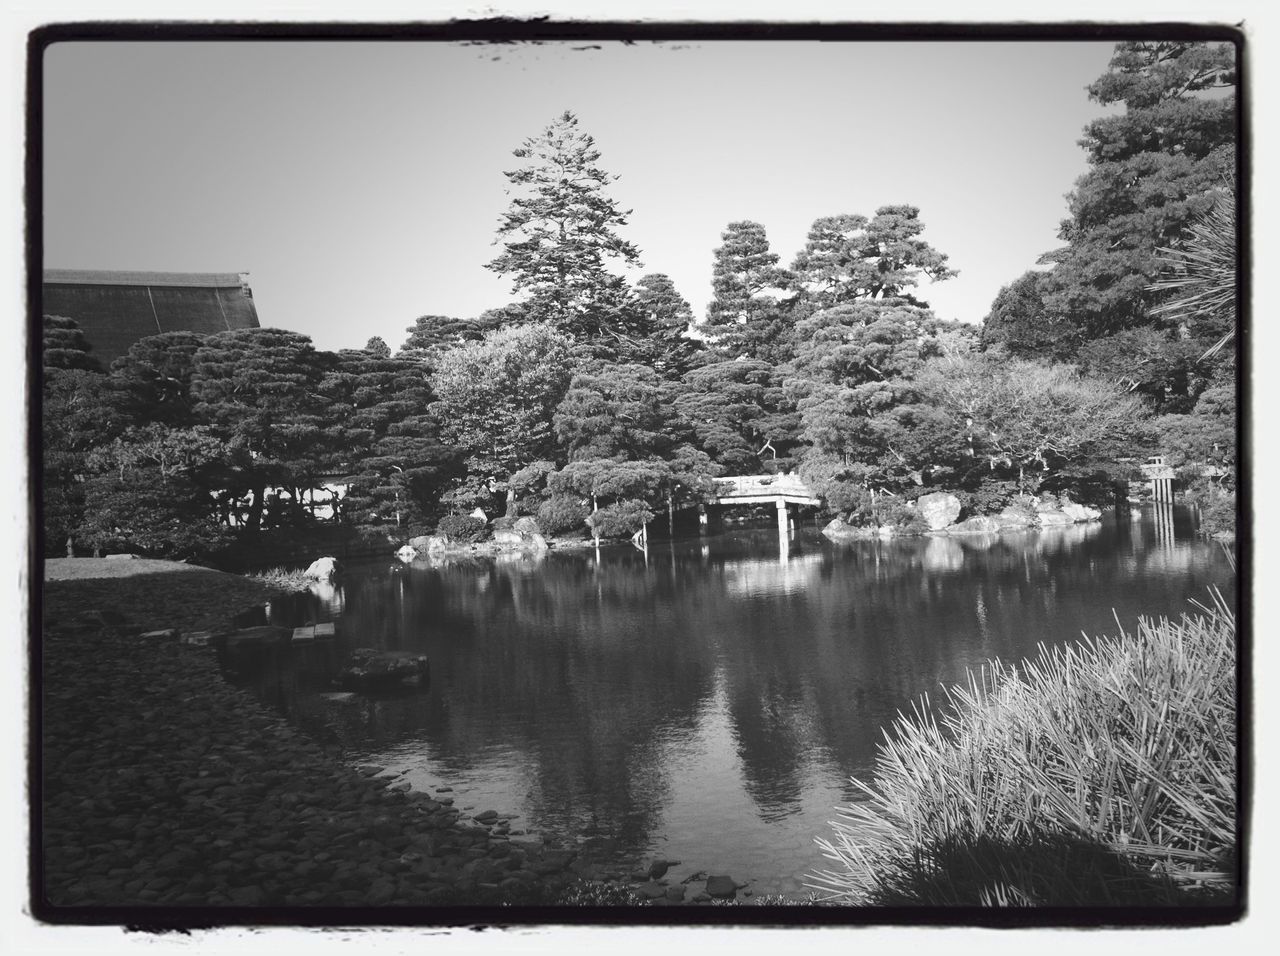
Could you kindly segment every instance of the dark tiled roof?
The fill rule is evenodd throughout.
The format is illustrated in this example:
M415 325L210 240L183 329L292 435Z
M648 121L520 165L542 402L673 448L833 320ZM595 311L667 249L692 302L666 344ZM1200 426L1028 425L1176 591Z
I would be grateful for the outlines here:
M246 273L200 273L178 272L124 271L45 269L43 275L44 284L147 286L202 288L236 288L247 284Z
M39 300L41 314L66 316L77 322L91 346L91 353L105 367L140 339L163 332L188 331L201 334L260 327L250 286L238 273L178 273L89 271L85 270L46 270Z

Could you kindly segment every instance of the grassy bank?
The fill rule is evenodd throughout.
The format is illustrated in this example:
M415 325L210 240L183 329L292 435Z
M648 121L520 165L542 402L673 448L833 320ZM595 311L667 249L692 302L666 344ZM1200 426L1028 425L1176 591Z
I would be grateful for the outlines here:
M815 886L837 902L880 905L1185 905L1198 902L1231 904L1236 890L1235 616L1219 596L1213 605L1176 620L1141 621L1138 632L1045 650L1019 668L995 662L963 686L950 689L940 715L925 706L896 723L881 746L873 785L858 784L865 799L842 808L831 838L818 843L835 866L815 876Z

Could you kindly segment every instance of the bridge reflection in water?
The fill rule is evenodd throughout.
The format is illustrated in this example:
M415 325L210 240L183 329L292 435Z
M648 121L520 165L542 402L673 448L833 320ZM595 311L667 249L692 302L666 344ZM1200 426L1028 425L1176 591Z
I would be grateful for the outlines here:
M777 511L780 563L787 564L790 554L790 536L795 530L798 517L802 508L822 506L821 499L812 493L797 474L768 474L762 475L725 477L716 480L714 495L709 502L710 506L733 507L774 503ZM700 525L704 530L707 525L707 505L700 506Z

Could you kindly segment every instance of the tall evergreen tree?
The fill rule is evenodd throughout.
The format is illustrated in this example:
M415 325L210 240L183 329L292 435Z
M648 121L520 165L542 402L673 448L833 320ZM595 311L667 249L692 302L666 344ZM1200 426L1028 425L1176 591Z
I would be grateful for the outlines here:
M1042 258L1054 264L1052 282L1044 301L1050 310L1069 319L1084 339L1097 338L1140 325L1154 324L1151 308L1159 300L1151 288L1160 271L1159 248L1176 245L1187 224L1213 207L1216 189L1231 178L1236 166L1235 54L1232 45L1177 41L1148 41L1118 43L1107 73L1089 87L1090 98L1103 105L1123 104L1124 112L1091 122L1082 141L1090 166L1069 197L1070 217L1062 223L1059 235L1068 244Z
M595 338L616 322L616 312L626 301L625 281L608 270L611 264L639 265L639 250L616 231L627 224L628 212L605 194L609 184L618 179L597 165L601 155L592 137L580 130L577 117L568 110L538 135L525 141L513 154L524 162L521 167L505 173L515 194L497 232L504 251L485 267L512 279L515 291L529 294L526 310L531 320L548 322L559 330L583 338Z
M342 503L344 517L357 522L393 521L398 525L423 522L434 510L435 503L449 478L454 477L456 452L440 443L438 425L428 410L434 396L419 362L374 354L364 350L343 350L334 357L333 367L325 374L320 387L331 407L343 410L338 418L340 430L334 445L334 468L348 478L348 492Z
M336 423L333 408L319 389L326 363L305 335L278 329L257 328L223 332L208 337L194 356L191 391L196 402L195 411L208 421L217 437L249 453L253 463L241 476L242 490L254 492L249 524L254 529L261 525L265 489L272 486L312 488L328 463L329 451L323 438Z
M797 256L791 268L795 284L803 293L812 310L819 310L865 298L897 298L917 304L913 291L923 277L938 282L958 274L947 266L948 257L919 237L924 227L919 217L919 209L908 204L879 207L872 220L860 215L842 215L820 218L813 223L804 248Z
M738 221L728 224L721 237L722 243L714 252L712 287L714 296L708 308L706 328L719 348L732 357L744 356L775 363L788 357L790 340L789 314L774 292L784 290L791 282L790 274L778 266L779 255L771 251L764 227L755 221Z

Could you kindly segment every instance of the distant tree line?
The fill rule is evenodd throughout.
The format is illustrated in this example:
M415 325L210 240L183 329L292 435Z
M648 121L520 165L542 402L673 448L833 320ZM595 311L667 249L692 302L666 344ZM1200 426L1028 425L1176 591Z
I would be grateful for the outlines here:
M319 352L304 335L276 329L164 334L142 340L103 371L71 319L44 317L44 506L47 549L125 547L169 555L208 554L238 537L312 522L307 493L327 478L349 485L339 519L413 533L478 507L507 516L534 514L546 532L621 536L706 496L717 475L796 471L850 523L910 522L910 500L940 487L959 493L974 511L1000 507L1018 493L1055 490L1098 499L1144 455L1163 450L1206 503L1230 494L1234 471L1234 250L1234 67L1229 45L1120 43L1108 72L1089 89L1095 99L1127 108L1086 128L1091 170L1077 183L1061 233L1066 245L1000 292L982 328L937 318L921 297L921 283L954 277L946 256L924 240L919 209L903 204L818 218L788 268L772 250L761 223L729 222L712 257L713 299L701 324L666 274L652 272L631 285L615 270L639 266L639 250L620 236L630 214L610 199L598 148L568 111L514 152L522 165L508 173L513 199L497 230L502 252L486 267L510 279L518 300L471 318L424 314L395 353L377 336L360 349ZM1222 465L1206 486L1203 462Z

